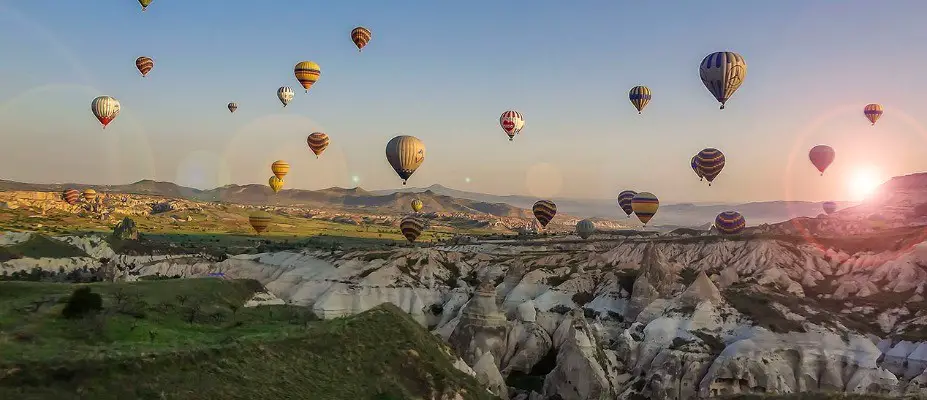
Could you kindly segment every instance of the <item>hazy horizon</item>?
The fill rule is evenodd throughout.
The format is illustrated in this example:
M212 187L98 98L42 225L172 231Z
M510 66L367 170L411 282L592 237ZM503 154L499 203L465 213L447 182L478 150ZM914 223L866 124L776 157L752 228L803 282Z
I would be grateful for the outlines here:
M0 179L35 183L62 182L116 185L147 179L206 189L232 184L266 183L273 160L286 159L293 167L286 179L288 190L359 186L369 191L404 188L383 155L386 142L398 133L418 136L427 145L426 162L409 180L408 188L435 185L485 194L608 200L624 189L653 192L665 203L743 203L763 201L858 201L860 180L878 181L927 170L927 134L915 110L926 108L927 78L919 67L927 58L908 45L927 38L927 29L920 21L927 4L917 1L816 3L793 0L745 5L741 2L671 5L595 1L571 4L516 1L505 6L518 12L501 12L496 2L432 3L362 1L313 5L301 2L237 3L203 0L184 4L156 1L143 14L135 1L57 2L37 1L18 3L0 1L1 45L12 58L0 67L0 122L6 142L0 149ZM698 64L707 53L725 50L741 53L749 66L746 80L722 112L698 78ZM691 156L705 146L723 150L728 165L710 188L688 167ZM122 113L103 131L89 109L92 98L108 94L121 101ZM823 142L836 148L837 159L822 178L807 160L807 149ZM293 76L292 66L303 59L319 62L323 74L307 95ZM499 114L513 108L525 115L525 129L510 143L498 125ZM629 87L647 84L655 97L640 116L626 98ZM318 161L306 148L305 137L314 130L329 133L333 142ZM357 24L372 29L372 42L359 54L348 35ZM861 109L871 101L885 105L885 115L871 128ZM153 57L156 65L146 79L140 76L133 61L141 55ZM284 110L274 94L282 84L293 88L297 96ZM224 106L233 100L240 106L233 115ZM721 20L723 29L707 23Z

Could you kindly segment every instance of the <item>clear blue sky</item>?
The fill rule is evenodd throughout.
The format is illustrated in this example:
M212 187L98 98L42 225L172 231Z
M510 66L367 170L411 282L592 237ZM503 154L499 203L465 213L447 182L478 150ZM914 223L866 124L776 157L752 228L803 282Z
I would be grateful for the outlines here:
M873 168L880 178L927 170L927 131L923 128L927 88L927 57L920 47L927 41L927 1L702 1L698 2L538 1L301 1L155 0L144 14L135 0L51 1L0 1L0 124L4 141L0 149L0 178L33 182L125 183L148 178L207 188L225 184L266 182L271 161L283 158L292 164L287 187L313 189L335 186L377 189L400 187L400 181L385 161L384 143L399 133L417 136L427 144L427 160L410 181L410 186L444 185L464 190L549 196L611 198L624 188L653 192L665 202L850 199L855 193L849 184L860 169ZM723 112L698 79L698 64L707 53L724 50L740 52L749 65L745 82ZM728 156L726 167L710 189L689 170L689 158L703 147L718 147ZM124 112L104 131L90 113L90 100L103 93L119 99ZM822 142L837 149L837 159L822 179L807 160L807 149ZM323 70L319 82L305 95L291 71L300 60L316 60ZM521 110L528 124L512 144L497 123L502 110ZM627 99L627 89L639 83L651 87L654 99L639 117ZM306 148L305 137L316 129L329 133L333 143L319 161ZM350 41L349 31L359 24L372 29L374 38L361 54ZM882 102L887 112L874 128L863 118L862 107L868 102ZM283 110L274 93L281 84L293 87L298 96ZM144 54L157 62L148 78L140 78L133 61ZM234 115L224 107L232 100L241 106Z

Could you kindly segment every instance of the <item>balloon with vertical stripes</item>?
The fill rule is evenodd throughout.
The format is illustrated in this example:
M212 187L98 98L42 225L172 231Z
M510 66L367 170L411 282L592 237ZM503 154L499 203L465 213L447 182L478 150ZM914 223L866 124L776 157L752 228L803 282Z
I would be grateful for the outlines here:
M699 70L700 77L703 83L709 91L721 105L720 110L725 109L725 104L744 81L747 71L747 65L743 57L737 53L724 51L712 53L708 55L702 60Z
M583 219L576 224L576 233L583 239L587 239L595 232L596 228L592 220L587 219Z
M233 113L238 109L238 107L237 103L233 102L229 102L227 106L230 112Z
M277 96L285 108L291 101L295 95L294 91L290 87L284 86L277 89Z
M883 106L876 103L865 105L864 110L864 114L871 123L873 126L882 115L884 111Z
M372 36L371 31L364 27L358 26L351 31L351 38L354 43L358 49L359 52L365 47L370 40Z
M640 115L643 110L651 100L652 96L651 91L648 87L644 86L636 86L630 89L629 98L632 104L638 111Z
M393 138L387 143L385 151L387 160L392 167L403 181L404 186L413 173L421 166L425 159L425 147L422 141L415 137L406 135L401 135Z
M117 117L121 110L121 106L118 100L109 96L99 96L94 99L91 104L91 110L94 115L99 121L103 125L103 129Z

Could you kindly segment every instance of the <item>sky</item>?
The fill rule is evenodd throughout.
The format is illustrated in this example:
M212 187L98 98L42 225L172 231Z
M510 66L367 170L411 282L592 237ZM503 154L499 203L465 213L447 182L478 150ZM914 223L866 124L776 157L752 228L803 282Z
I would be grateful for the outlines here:
M926 3L920 0L813 2L807 0L666 2L596 0L568 3L544 0L441 2L394 0L319 1L279 0L258 2L155 0L145 13L135 0L54 1L50 0L0 0L0 179L46 183L122 184L150 178L205 189L229 184L266 183L273 160L284 159L293 167L286 179L287 188L363 187L367 190L401 188L401 181L385 160L384 145L395 135L418 136L427 146L426 161L408 182L419 188L437 183L460 190L545 197L613 198L623 189L654 192L663 202L738 202L776 200L858 200L868 187L894 176L927 171L927 54L919 49L927 40ZM714 51L738 51L749 65L746 80L722 112L698 77L701 58ZM710 188L689 167L690 157L706 146L723 150L728 163ZM89 109L92 98L107 94L121 101L122 113L104 131ZM323 73L307 95L293 76L293 66L304 59L319 63ZM815 144L830 144L838 154L822 178L806 157ZM499 115L510 108L522 112L527 125L511 143L499 126ZM640 83L651 88L654 98L640 116L627 99L628 89ZM313 131L328 132L332 143L319 160L307 149L305 138ZM374 32L371 42L359 54L348 33L359 24ZM885 105L885 114L874 127L865 119L861 108L872 101ZM142 79L133 62L142 55L155 59L155 68ZM283 84L296 90L296 98L284 109L275 94ZM225 105L237 101L239 110L231 115Z

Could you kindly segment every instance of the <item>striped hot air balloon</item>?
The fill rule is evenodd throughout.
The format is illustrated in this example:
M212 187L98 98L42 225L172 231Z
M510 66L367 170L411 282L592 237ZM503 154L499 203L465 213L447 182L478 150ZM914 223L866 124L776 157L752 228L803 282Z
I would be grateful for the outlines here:
M284 184L284 181L276 176L271 176L268 181L268 184L273 191L274 193L278 193L282 188Z
M870 121L873 126L882 115L884 111L882 105L875 103L865 105L864 110L864 114L869 121Z
M622 211L626 213L626 214L629 219L633 211L632 204L632 200L637 193L633 191L629 190L625 190L620 192L617 199L617 202Z
M295 95L294 91L290 87L284 86L277 89L277 96L285 108L291 101Z
M824 172L835 159L835 153L834 149L826 145L815 145L809 152L809 158L813 165L818 169L822 177Z
M400 225L400 230L402 234L410 243L415 241L420 235L424 229L424 224L418 219L412 216L406 216L401 220Z
M725 234L737 234L743 231L745 227L745 219L738 211L725 211L718 214L714 224L720 233Z
M265 231L270 226L272 217L270 213L262 210L256 210L249 215L249 222L253 229L259 234Z
M320 132L312 132L307 138L307 143L310 149L318 158L322 153L328 147L330 140L328 135L324 133Z
M401 135L393 138L387 143L385 152L387 160L392 167L403 181L404 186L413 173L421 166L425 159L425 147L422 141L415 137L406 135Z
M532 207L532 211L535 217L541 225L542 227L546 227L549 223L555 216L557 212L556 204L551 201L547 200L538 200Z
M587 239L595 232L596 228L594 224L591 220L587 219L583 219L576 224L576 233L583 239Z
M659 207L659 200L654 194L647 192L641 192L636 194L632 200L632 207L633 211L641 222L645 225L650 221L657 211Z
M148 73L153 69L154 63L153 59L143 56L137 58L135 63L137 68L143 77L146 77Z
M509 138L510 141L513 141L514 136L519 133L525 125L525 121L523 115L517 111L509 110L501 114L500 121L500 125Z
M351 31L351 38L354 43L358 49L359 52L365 47L370 40L372 36L371 31L364 27L358 26Z
M701 182L704 178L701 172L699 171L697 163L697 156L693 156L690 162L691 167L695 172L700 179Z
M725 156L721 151L714 148L706 148L696 154L696 160L697 173L699 173L708 181L710 186L713 181L720 173L725 165Z
M282 160L277 160L271 164L271 169L275 177L276 177L282 180L287 174L290 169L290 165L286 161Z
M747 72L747 64L742 56L733 52L716 52L708 55L704 58L700 65L699 71L702 82L710 92L721 104L720 109L724 109L726 103L743 82Z
M112 97L108 96L99 96L94 99L91 104L91 110L94 115L100 122L103 126L103 129L119 115L121 107L119 101Z
M320 68L317 63L310 61L300 61L294 68L294 73L297 79L307 93L310 88L316 83L320 76Z
M62 194L62 198L67 204L72 205L77 204L81 196L80 192L74 189L66 189Z
M94 201L97 197L97 192L93 189L89 189L84 190L82 194L85 201L89 203Z
M417 212L421 211L424 205L422 201L419 199L413 199L411 202L411 207L413 211L414 212L418 213Z
M142 12L146 11L147 7L151 4L153 0L138 0L138 1L142 7Z
M234 113L238 108L238 107L237 103L233 102L229 102L227 107L231 113Z
M630 90L629 94L629 98L631 102L634 106L639 112L640 115L643 110L650 101L652 97L651 91L648 87L644 86L635 86Z
M823 211L827 214L831 214L837 210L837 205L835 202L831 201L827 201L822 204Z

